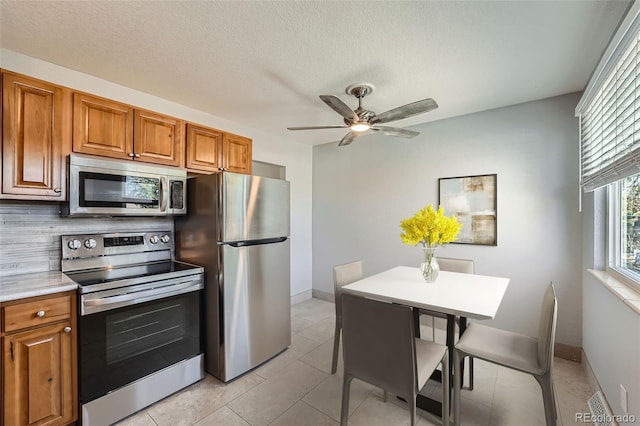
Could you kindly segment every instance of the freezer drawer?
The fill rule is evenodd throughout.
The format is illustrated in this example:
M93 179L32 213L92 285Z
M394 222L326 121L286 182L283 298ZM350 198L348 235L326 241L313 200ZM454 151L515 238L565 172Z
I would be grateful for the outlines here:
M222 259L223 269L221 285L222 314L223 318L222 329L223 333L220 343L220 362L221 380L228 381L255 367L290 346L291 340L290 309L290 248L289 239L280 242L236 247L229 244L222 245Z

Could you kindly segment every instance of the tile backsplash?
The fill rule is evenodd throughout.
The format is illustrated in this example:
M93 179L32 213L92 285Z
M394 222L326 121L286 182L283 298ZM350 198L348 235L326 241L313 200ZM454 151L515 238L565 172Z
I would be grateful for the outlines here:
M95 233L146 231L174 230L174 226L172 217L152 218L123 217L117 218L71 218L59 216L59 203L0 200L0 276L7 276L28 273L60 270L61 250L60 235Z

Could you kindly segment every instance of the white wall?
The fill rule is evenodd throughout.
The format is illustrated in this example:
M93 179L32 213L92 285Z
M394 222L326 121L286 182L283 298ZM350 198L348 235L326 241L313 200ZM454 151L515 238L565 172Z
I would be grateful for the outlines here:
M557 342L581 347L582 292L581 287L582 241L578 183L578 122L573 112L580 95L572 94L420 125L411 128L422 132L418 137L408 140L377 135L362 137L346 148L333 143L314 147L313 166L313 289L333 293L332 265L362 258L367 275L398 265L418 266L423 250L401 244L399 222L427 204L438 202L438 178L497 173L497 197L498 243L497 247L451 244L439 250L439 256L475 259L477 273L508 277L511 282L493 325L536 336L541 298L550 280L555 283L559 301Z
M606 207L606 190L601 189L593 193L585 194L583 201L584 220L583 225L584 244L583 249L583 351L614 414L623 415L620 397L620 384L624 386L628 393L628 413L640 418L640 333L640 316L622 301L608 290L586 270L590 268L605 269Z
M294 141L263 133L241 123L232 122L161 98L33 58L4 49L0 49L0 67L6 69L75 89L212 127L253 138L253 159L285 166L287 178L291 183L291 294L294 296L302 293L309 294L311 289L311 184L312 148Z

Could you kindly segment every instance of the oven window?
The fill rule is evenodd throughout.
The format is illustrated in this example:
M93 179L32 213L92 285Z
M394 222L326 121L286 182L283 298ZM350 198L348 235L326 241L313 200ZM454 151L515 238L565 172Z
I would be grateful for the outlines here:
M80 317L80 393L82 402L86 403L134 381L183 360L188 359L201 353L200 324L200 299L201 291L197 291Z
M160 178L105 174L101 173L79 172L80 184L80 197L79 204L83 207L127 207L128 204L134 204L143 207L157 207L159 203L160 183Z

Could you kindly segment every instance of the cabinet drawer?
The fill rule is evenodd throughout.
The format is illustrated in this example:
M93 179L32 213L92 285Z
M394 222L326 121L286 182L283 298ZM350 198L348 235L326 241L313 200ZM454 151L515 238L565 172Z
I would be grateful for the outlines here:
M2 311L4 319L4 332L10 332L21 329L50 323L71 317L71 297L70 295L56 297L5 306Z

